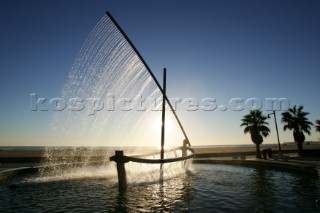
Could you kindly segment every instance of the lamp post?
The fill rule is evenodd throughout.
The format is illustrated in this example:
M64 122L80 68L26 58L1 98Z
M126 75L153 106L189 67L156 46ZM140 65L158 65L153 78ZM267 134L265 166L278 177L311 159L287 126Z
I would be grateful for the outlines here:
M278 147L279 149L279 153L281 156L282 152L280 143L278 129L277 124L275 111L273 111L274 112L267 114L269 115L267 115L269 119L270 117L270 115L273 114L274 116L275 124L277 135Z

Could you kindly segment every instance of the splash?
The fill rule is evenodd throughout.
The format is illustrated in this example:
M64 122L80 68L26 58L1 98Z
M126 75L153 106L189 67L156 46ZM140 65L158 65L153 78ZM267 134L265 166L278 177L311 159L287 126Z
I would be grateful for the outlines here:
M68 181L86 179L105 179L113 185L118 185L116 165L114 162L106 162L103 164L100 163L96 165L88 162L81 164L62 164L61 163L56 165L50 165L50 167L43 167L39 174L35 177L25 179L24 182L31 183L42 183L49 182ZM130 162L126 164L128 183L132 185L151 183L157 183L160 179L167 180L171 179L186 173L186 167L189 173L194 173L194 168L190 165L191 161L189 158L187 161L179 161L162 165L158 164L150 164ZM181 150L175 150L173 151L169 151L165 153L165 158L175 158L181 156ZM160 155L155 154L146 158L153 159L159 159ZM159 172L161 166L162 172L162 176Z

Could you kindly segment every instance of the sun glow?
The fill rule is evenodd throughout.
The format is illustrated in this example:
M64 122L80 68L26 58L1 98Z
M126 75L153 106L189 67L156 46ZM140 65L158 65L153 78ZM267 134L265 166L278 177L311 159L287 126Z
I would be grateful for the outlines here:
M173 122L171 118L167 116L165 119L165 134L169 134L172 133L173 129ZM158 116L154 119L153 124L153 130L156 131L161 131L162 119L162 117L161 116Z
M168 148L174 146L182 144L183 138L178 137L176 137L180 135L179 132L181 131L176 121L172 115L171 117L169 113L167 113L165 120L165 141L164 148ZM155 134L159 134L159 139L161 134L161 129L162 119L161 115L159 115L153 120L152 129ZM158 142L160 143L155 146L160 149L161 147L160 141ZM181 140L181 144L180 142Z

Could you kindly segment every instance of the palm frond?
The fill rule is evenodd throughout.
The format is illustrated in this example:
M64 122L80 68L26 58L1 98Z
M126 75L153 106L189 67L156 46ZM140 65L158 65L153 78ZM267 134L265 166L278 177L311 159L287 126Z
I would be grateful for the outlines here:
M285 124L283 128L285 132L288 128L290 130L294 130L294 132L304 132L310 135L311 133L310 131L313 124L308 120L307 115L311 114L308 112L303 111L304 108L301 104L298 108L296 105L291 108L289 108L287 112L282 113L282 117L281 122Z
M241 118L242 124L241 122L240 127L245 127L244 129L244 133L250 133L252 141L256 144L261 144L263 140L264 139L261 139L262 136L266 137L269 135L270 129L266 126L269 125L267 121L267 117L263 115L261 110L253 110L249 112L249 114L243 116L242 120Z

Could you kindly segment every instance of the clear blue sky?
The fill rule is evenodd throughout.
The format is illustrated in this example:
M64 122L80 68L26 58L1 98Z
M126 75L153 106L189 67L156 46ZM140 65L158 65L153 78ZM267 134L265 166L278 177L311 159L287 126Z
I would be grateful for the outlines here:
M312 0L305 1L285 0L238 1L234 0L163 0L159 1L141 0L98 0L84 1L60 0L34 1L1 0L0 5L0 63L1 67L0 78L0 145L48 145L49 134L47 130L51 121L52 112L30 112L30 93L36 92L43 97L59 97L67 76L82 45L91 30L107 10L111 12L141 53L155 74L160 80L162 68L168 67L168 96L173 97L215 98L217 104L227 105L231 98L241 98L246 99L254 97L262 100L269 97L288 98L291 105L304 105L306 111L310 112L309 119L313 122L320 117L319 83L320 75L320 1ZM238 144L252 143L249 135L243 135L243 130L239 128L241 117L248 112L247 107L244 111L220 110L205 112L200 110L195 112L178 111L182 121L193 145ZM281 142L293 140L291 131L284 133L280 121L280 112L277 113ZM276 139L274 128L274 120L270 120L271 134L264 143L274 143ZM313 131L308 140L319 140L320 134Z

